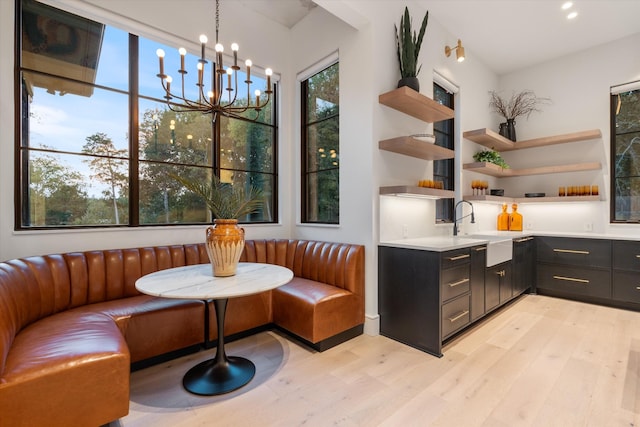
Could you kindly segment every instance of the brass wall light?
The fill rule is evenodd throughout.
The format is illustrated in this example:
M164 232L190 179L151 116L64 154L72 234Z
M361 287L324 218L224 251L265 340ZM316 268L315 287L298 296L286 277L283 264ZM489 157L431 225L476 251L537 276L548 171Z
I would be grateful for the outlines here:
M445 54L448 58L450 56L452 51L455 50L458 63L459 62L463 62L465 59L465 51L460 39L458 39L457 46L452 48L453 47L445 46Z

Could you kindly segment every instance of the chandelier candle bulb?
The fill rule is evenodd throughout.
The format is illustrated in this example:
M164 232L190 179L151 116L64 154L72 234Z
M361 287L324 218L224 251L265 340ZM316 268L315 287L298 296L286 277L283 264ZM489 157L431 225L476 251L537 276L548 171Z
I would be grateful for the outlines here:
M206 44L208 40L207 36L203 34L199 36L199 40L201 44L201 61L205 61L205 54Z
M164 50L160 49L157 49L156 53L159 59L159 72L158 77L164 77L164 58L165 54Z
M250 76L251 76L250 72L252 64L252 61L249 59L248 58L245 62L246 68L246 79L245 83L250 84L251 82L251 80Z
M204 66L202 62L200 62L197 64L198 74L198 83L197 85L201 87L203 84L203 72Z
M271 68L266 68L265 73L267 77L267 84L266 93L271 93L271 79L272 73L273 73Z
M232 79L233 69L230 67L228 67L226 71L227 77L228 75L227 89L228 91L232 91Z
M181 63L179 72L182 73L186 73L185 68L185 61L186 49L181 47L182 48L179 48L180 59Z
M232 43L231 48L233 52L234 63L233 68L235 70L239 70L239 68L237 64L237 55L239 48L238 44L236 43Z
M224 73L223 64L223 60L222 53L224 52L224 48L222 44L218 43L215 46L215 50L217 54L217 66L219 67L220 73Z
M260 104L260 94L261 94L260 90L255 90L256 104L256 106L259 106Z
M172 81L172 77L170 76L166 76L166 98L169 99L170 97L170 86Z

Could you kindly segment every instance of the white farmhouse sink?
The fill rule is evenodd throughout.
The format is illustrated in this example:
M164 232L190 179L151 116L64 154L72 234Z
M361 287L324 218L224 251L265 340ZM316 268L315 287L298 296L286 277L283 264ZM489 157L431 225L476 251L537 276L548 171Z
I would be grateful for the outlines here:
M511 260L513 255L513 241L511 237L488 235L475 234L469 237L477 239L487 240L486 266L488 267L499 264L503 262Z

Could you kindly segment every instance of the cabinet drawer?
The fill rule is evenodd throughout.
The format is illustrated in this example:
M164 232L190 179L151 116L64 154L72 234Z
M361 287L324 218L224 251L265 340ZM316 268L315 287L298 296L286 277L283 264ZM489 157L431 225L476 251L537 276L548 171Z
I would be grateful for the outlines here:
M616 269L620 269L636 271L640 271L640 242L632 241L613 241L613 267Z
M470 290L470 264L465 264L442 271L441 288L442 301L446 301L457 296L464 294Z
M470 299L469 295L464 295L447 303L442 306L442 335L443 339L470 323Z
M560 264L583 266L609 268L611 265L611 244L610 240L594 239L568 238L549 237L536 238L537 244L537 260L540 262L546 262Z
M461 248L461 249L444 252L441 255L441 267L443 270L463 264L468 264L470 261L470 248Z
M614 271L613 280L613 299L621 301L640 303L640 273L624 271Z
M571 294L603 298L611 298L611 275L610 270L600 270L556 265L538 264L537 275L538 282L536 286L540 289L546 289L558 291Z

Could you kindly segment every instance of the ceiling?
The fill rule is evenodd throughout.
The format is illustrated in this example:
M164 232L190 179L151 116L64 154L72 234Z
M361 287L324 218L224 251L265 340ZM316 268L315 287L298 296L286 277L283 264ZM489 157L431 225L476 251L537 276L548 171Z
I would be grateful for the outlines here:
M430 19L435 19L457 38L461 39L470 60L479 60L500 75L521 69L622 38L640 32L640 0L575 0L572 9L578 12L578 16L572 20L566 19L567 13L560 8L564 0L390 0L400 2L409 6L429 10ZM241 0L245 6L290 28L307 14L315 5L312 0ZM351 0L356 1L368 1L374 8L376 0ZM418 22L420 17L413 17Z

